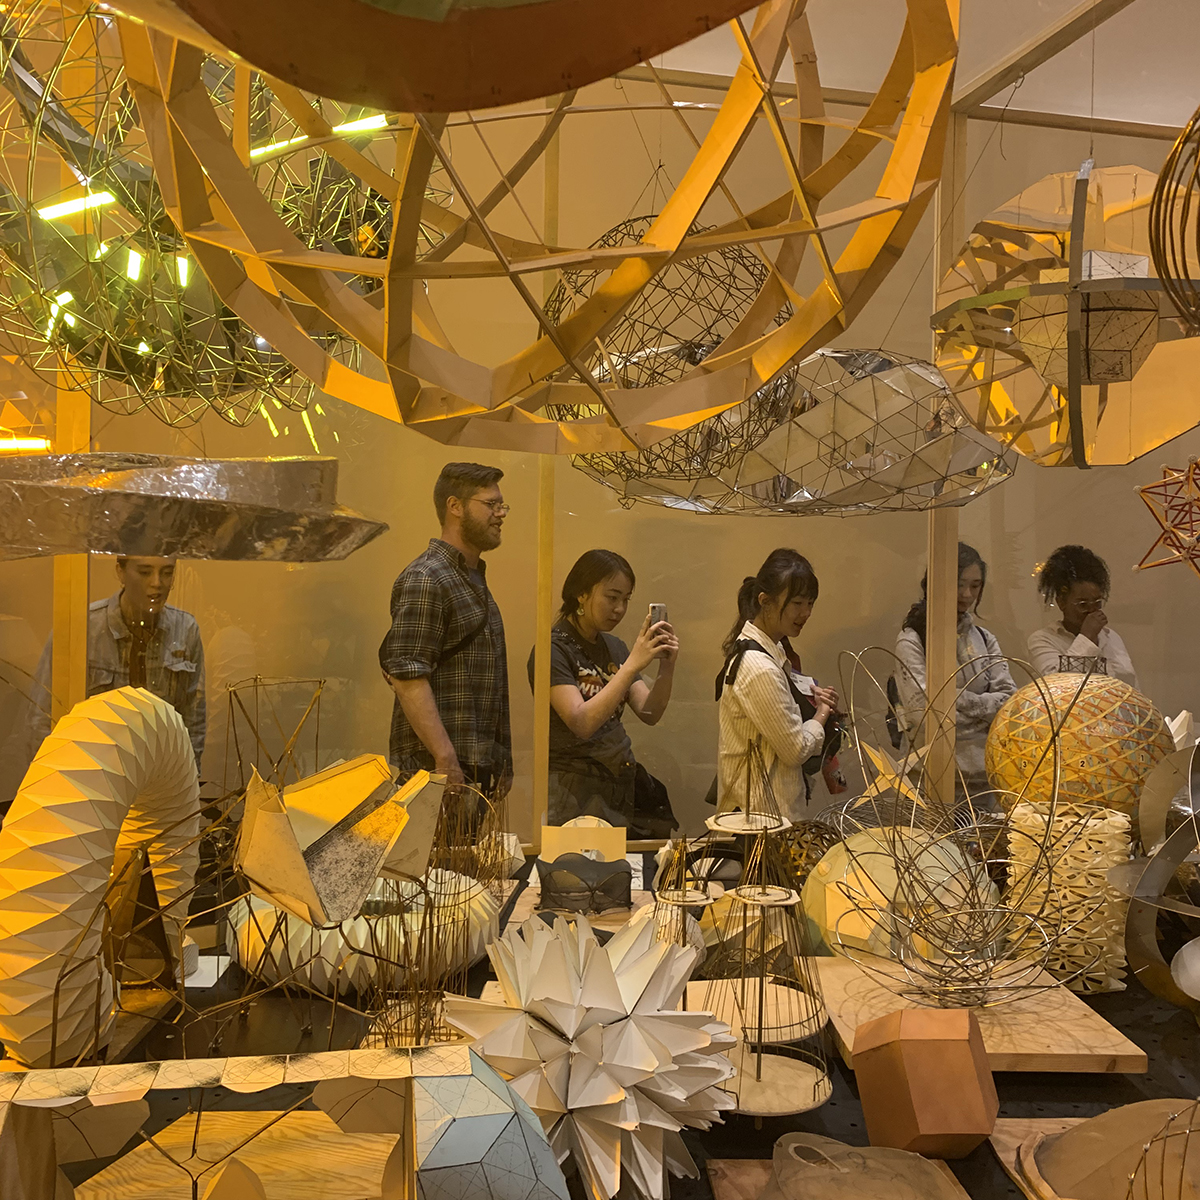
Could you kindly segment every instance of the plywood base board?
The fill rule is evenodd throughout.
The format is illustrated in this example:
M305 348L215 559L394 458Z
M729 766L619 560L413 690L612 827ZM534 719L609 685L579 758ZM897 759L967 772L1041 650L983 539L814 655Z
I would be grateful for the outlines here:
M193 1200L192 1176L163 1155L166 1151L197 1174L233 1152L261 1178L268 1200L359 1200L380 1194L384 1164L396 1141L395 1135L344 1134L324 1112L296 1111L285 1114L264 1111L242 1112L204 1112L196 1140L196 1114L181 1117L155 1137L160 1150L145 1142L74 1189L78 1200ZM201 1192L211 1176L202 1181Z
M989 1140L993 1150L1005 1171L1029 1200L1043 1200L1024 1178L1017 1161L1019 1148L1027 1139L1036 1134L1048 1136L1060 1133L1082 1122L1085 1118L1064 1118L999 1118Z
M772 1161L768 1159L709 1159L706 1166L715 1200L758 1200L772 1177ZM931 1160L946 1177L954 1192L965 1200L970 1200L969 1194L964 1190L948 1165L940 1160ZM864 1194L863 1200L878 1200Z
M1083 1000L1058 984L1017 1000L976 1011L992 1071L1040 1072L1143 1073L1148 1069L1147 1054L1096 1013ZM921 1007L914 1002L895 995L848 958L818 957L810 960L818 974L840 1054L853 1069L852 1045L858 1025L900 1009Z

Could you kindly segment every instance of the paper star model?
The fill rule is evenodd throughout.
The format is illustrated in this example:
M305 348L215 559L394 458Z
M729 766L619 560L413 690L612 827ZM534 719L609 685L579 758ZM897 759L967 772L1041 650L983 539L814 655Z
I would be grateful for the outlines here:
M488 950L506 1002L502 1004L448 995L446 1019L475 1038L473 1049L506 1078L539 1117L560 1163L572 1155L593 1200L613 1198L624 1181L649 1200L665 1200L668 1174L696 1176L698 1171L679 1134L684 1127L707 1129L735 1100L719 1086L735 1072L725 1050L736 1043L727 1026L707 1012L675 1010L702 952L657 940L651 909L600 945L587 920L558 918L552 928L536 916L492 944Z
M1184 561L1200 576L1200 466L1196 458L1192 458L1185 469L1162 468L1163 477L1160 482L1139 487L1137 491L1162 529L1159 537L1137 565L1140 569Z

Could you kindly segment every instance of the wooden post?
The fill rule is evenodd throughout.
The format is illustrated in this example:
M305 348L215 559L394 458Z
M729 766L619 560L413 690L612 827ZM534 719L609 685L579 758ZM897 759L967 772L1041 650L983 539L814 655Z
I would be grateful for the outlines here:
M546 819L548 800L550 705L550 636L553 623L554 510L555 458L551 454L539 457L539 474L535 664L534 669L534 731L532 841L536 850L541 848L541 829Z
M933 800L949 808L954 804L956 723L954 675L957 669L957 598L959 519L958 508L936 508L929 511L928 528L926 638L926 688L931 707L925 733L930 748L927 761L927 783ZM955 113L951 118L945 166L936 196L935 215L934 295L962 242L964 230L963 195L966 177L967 119ZM936 359L936 334L933 354Z
M55 556L53 567L53 633L51 675L51 718L55 722L86 696L87 671L88 577L88 554ZM89 451L90 446L90 393L60 387L57 392L54 452L58 454Z
M550 637L553 624L554 518L555 456L541 455L539 465L534 692L531 839L534 850L540 850L542 828L548 809L550 702ZM559 236L559 191L560 135L557 131L551 138L544 157L543 239L547 247L556 244ZM556 274L547 274L544 279L544 297L548 298L557 282ZM553 109L556 99L547 97L546 106Z

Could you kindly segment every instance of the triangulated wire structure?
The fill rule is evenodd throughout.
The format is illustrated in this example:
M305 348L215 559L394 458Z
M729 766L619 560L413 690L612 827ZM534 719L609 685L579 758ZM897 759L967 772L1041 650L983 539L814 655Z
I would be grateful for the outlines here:
M1194 456L1184 469L1162 468L1162 481L1140 486L1137 491L1160 527L1160 535L1137 565L1138 570L1183 562L1200 576L1200 466Z
M870 795L843 818L837 808L825 816L848 835L811 873L805 887L806 910L821 937L899 995L933 1007L991 1006L1052 987L1114 976L1110 939L1083 937L1079 931L1097 921L1110 923L1112 895L1100 887L1089 897L1064 877L1063 864L1093 840L1098 809L1060 805L1057 785L1061 771L1060 729L1074 705L1069 700L1062 711L1046 696L1054 717L1039 755L1049 762L1053 787L1036 820L1023 805L1028 782L1018 793L972 797L963 785L952 807L939 802L929 781L928 749L907 744L899 762L879 751L866 752L872 720L886 689L864 659L877 653L891 667L899 662L885 650L845 656L843 681L864 776L871 782ZM988 664L980 660L961 666L954 689ZM931 728L931 708L920 723ZM1059 951L1074 938L1070 955Z
M623 505L643 501L687 511L752 515L850 515L882 511L913 511L964 504L1012 476L1016 456L968 424L936 367L886 350L822 350L794 366L744 403L636 454L582 455L572 462L588 476L616 490ZM687 362L706 353L702 338L688 342L673 330L694 311L704 318L713 306L711 293L728 287L724 273L714 280L704 260L693 259L670 268L686 281L633 312L612 331L620 349L601 353L597 372L621 371L621 363L634 363L631 381L642 387L682 373Z
M1200 423L1200 395L1177 382L1192 377L1196 343L1181 340L1180 321L1152 267L1149 211L1156 177L1136 165L1094 168L1090 159L1077 171L1045 176L986 216L973 230L941 283L933 321L937 334L937 363L968 420L984 433L1042 465L1126 464Z
M1158 176L1151 202L1149 217L1150 252L1158 277L1179 314L1194 333L1200 331L1200 159L1200 109L1198 109L1181 132L1168 155Z

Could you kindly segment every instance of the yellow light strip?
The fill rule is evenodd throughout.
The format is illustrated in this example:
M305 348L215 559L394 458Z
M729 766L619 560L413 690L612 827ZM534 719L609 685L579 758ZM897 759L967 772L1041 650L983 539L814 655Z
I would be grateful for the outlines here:
M369 131L386 128L389 120L384 113L345 123L332 127L332 131L337 134L344 134ZM251 159L309 140L308 135L302 134L288 139L253 148L249 152Z
M112 193L105 191L93 193L89 192L85 196L36 210L38 214L42 219L51 220L79 213L89 209L114 203L116 198Z
M320 450L307 410L302 410L301 415L304 424L313 447L316 454L320 455Z
M22 453L44 451L49 452L52 443L50 439L33 437L10 437L0 436L0 454Z

